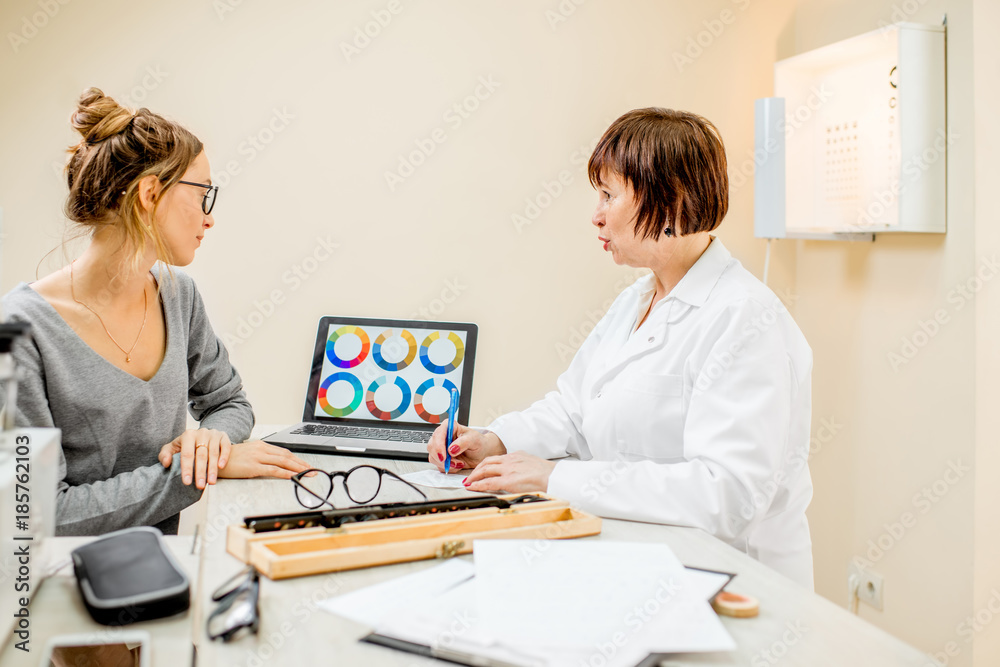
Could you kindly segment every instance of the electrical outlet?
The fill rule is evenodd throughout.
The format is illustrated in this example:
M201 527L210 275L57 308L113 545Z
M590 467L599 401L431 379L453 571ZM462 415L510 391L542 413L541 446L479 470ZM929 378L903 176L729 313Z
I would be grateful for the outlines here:
M883 593L884 581L883 576L873 571L867 569L863 570L859 568L852 562L849 567L849 576L857 576L859 583L857 593L858 599L879 611L883 611Z

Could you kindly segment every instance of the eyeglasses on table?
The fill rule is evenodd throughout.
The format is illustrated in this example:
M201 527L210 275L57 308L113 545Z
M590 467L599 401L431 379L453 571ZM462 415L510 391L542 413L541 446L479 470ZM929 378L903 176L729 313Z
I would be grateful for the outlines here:
M337 478L341 478L348 498L353 502L359 505L369 504L377 497L382 487L383 478L387 476L407 486L426 500L427 496L417 487L393 472L367 464L361 464L347 471L334 471L330 472L319 469L309 469L298 473L291 478L295 488L296 500L306 509L317 509L325 504L334 509L339 509L330 500Z
M256 634L259 626L259 573L255 567L249 565L220 586L212 595L212 601L220 603L207 619L207 631L211 640L220 639L225 642L230 642L242 629L248 629L251 633Z

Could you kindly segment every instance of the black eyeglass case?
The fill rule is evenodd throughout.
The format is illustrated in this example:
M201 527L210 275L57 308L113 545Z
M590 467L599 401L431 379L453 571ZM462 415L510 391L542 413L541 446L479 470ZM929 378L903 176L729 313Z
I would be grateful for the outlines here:
M118 626L165 617L184 612L190 607L190 587L188 578L168 550L158 529L150 527L136 527L110 533L71 552L77 583L86 608L95 621L104 625Z

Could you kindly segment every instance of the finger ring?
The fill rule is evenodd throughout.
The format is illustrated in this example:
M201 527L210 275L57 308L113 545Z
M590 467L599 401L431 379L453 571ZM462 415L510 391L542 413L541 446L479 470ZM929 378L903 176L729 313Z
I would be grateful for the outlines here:
M202 448L208 448L208 444L206 443L200 443L195 445L196 450Z

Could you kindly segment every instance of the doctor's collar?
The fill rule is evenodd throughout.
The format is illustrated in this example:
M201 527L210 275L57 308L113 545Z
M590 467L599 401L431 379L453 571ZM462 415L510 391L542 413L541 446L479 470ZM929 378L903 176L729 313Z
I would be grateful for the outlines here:
M711 292L731 259L731 254L717 237L712 236L711 241L707 248L666 297L674 298L690 305L700 307L706 302Z

